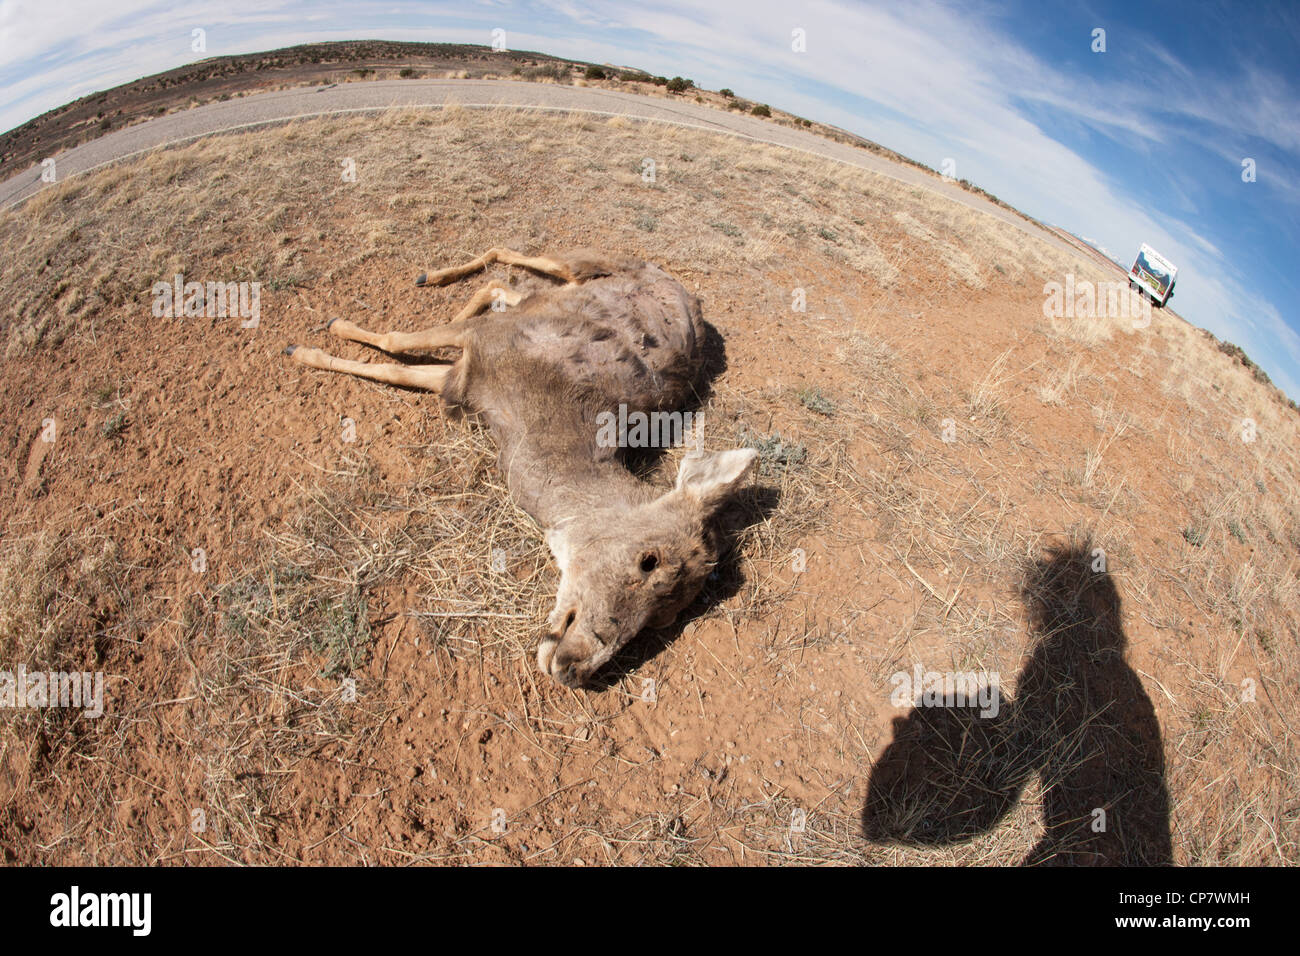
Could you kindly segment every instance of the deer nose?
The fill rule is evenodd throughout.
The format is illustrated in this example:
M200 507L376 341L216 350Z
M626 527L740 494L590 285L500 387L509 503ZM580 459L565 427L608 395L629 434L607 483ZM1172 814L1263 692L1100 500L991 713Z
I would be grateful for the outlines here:
M583 682L578 673L578 661L572 661L557 667L553 666L551 676L562 685L571 688L579 688Z
M548 662L550 676L565 687L578 688L585 683L589 668L585 666L589 659L585 652L558 644Z

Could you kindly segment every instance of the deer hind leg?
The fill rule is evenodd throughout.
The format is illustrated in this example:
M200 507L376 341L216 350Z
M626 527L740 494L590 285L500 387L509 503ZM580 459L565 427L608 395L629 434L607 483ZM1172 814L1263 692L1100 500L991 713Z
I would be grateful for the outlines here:
M408 366L395 363L369 363L338 358L315 348L299 346L290 346L284 350L295 363L318 369L346 373L388 384L436 391L440 391L452 369L453 365Z
M400 332L376 333L365 330L344 319L333 318L327 326L329 332L344 339L369 345L389 353L398 353L452 347L463 347L464 336L471 319L490 304L500 301L509 306L516 306L522 299L522 295L500 282L492 282L477 292L449 324L420 332L404 333Z
M505 248L494 247L465 265L446 268L422 275L416 281L417 286L447 284L484 269L494 262L520 266L571 283L577 281L578 277L566 261L544 256L530 257Z

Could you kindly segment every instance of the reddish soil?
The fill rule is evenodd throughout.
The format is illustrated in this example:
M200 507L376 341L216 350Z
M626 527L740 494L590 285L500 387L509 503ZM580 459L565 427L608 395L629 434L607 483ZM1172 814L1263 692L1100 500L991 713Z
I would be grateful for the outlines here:
M1108 550L1125 647L1101 653L1149 703L1115 723L1156 769L1107 755L1124 773L1150 774L1171 799L1161 820L1155 797L1131 818L1173 837L1173 861L1294 861L1295 814L1265 767L1294 759L1278 728L1295 719L1294 700L1270 703L1294 675L1295 622L1283 588L1243 598L1240 566L1276 581L1295 556L1295 512L1268 523L1261 500L1295 501L1292 461L1234 444L1235 382L1264 422L1291 413L1208 344L1168 319L1139 334L1083 342L1043 318L1042 275L1006 277L1010 264L987 265L977 285L959 283L919 238L872 218L872 245L908 267L890 284L855 269L829 241L769 236L763 250L654 209L658 233L631 226L630 190L605 174L460 145L467 164L512 189L507 200L445 199L430 222L419 207L363 197L290 200L274 239L299 250L300 283L263 290L261 327L240 331L236 319L154 319L144 295L78 319L64 340L3 359L1 496L10 568L44 569L57 584L44 610L66 638L59 660L107 673L110 714L94 723L54 713L12 716L0 762L0 841L6 860L24 863L505 863L1020 862L1059 821L1046 775L979 833L956 843L865 839L860 816L890 743L906 742L910 710L891 703L892 675L913 668L998 671L1010 693L1038 655L1022 594L1028 564L1051 544L1086 533ZM411 329L444 321L475 286L415 289L413 275L499 243L537 252L596 243L659 262L697 292L726 349L705 408L716 445L778 433L807 453L758 477L776 501L742 506L739 550L718 584L674 630L642 636L603 690L572 692L539 677L521 634L536 631L556 574L527 522L511 513L481 431L442 412L435 397L292 367L279 353L289 341L333 346L322 325L340 313L370 327ZM350 667L333 668L329 650L290 640L294 623L274 611L243 625L241 604L291 559L319 580L356 571L367 553L393 560L396 570L362 591L366 633ZM1061 844L1072 862L1162 862L1152 832L1091 842L1082 829ZM371 216L409 217L428 241L341 264ZM504 597L468 624L451 615L483 580L490 530L510 557ZM1214 829L1232 801L1249 801L1283 836L1271 847L1252 824ZM1106 778L1092 763L1086 799L1115 799L1152 781ZM1240 490L1252 521L1237 540L1213 502ZM1065 402L1051 405L1038 390L1078 357L1084 365ZM436 513L492 522L459 542L430 524ZM39 530L73 548L65 563L28 561ZM1207 371L1191 399L1178 391L1183 348ZM772 207L756 204L723 222L752 237ZM1261 706L1239 709L1236 690L1247 676L1261 684ZM603 175L580 208L565 208L556 197ZM809 287L808 314L790 313L790 289ZM1062 735L1110 722L1104 705ZM1207 546L1192 546L1184 530L1206 521ZM818 388L835 412L819 415L805 390ZM56 419L58 440L40 441L44 419ZM343 418L356 422L356 442L339 438ZM405 540L423 542L420 555L396 556ZM208 556L202 576L190 564L196 547ZM35 662L47 651L17 639ZM339 680L356 679L355 704Z

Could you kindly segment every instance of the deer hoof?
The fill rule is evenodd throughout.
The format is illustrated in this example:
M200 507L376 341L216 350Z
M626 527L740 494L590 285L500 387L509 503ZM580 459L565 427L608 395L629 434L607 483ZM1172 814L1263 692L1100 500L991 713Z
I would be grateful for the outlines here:
M292 356L294 352L298 347L297 345L288 345L283 351L284 355Z
M327 331L331 328L334 323L341 319L338 317L332 317L327 323L325 327Z
M422 272L416 279L415 283L417 287L422 287L426 285L427 281L427 274Z

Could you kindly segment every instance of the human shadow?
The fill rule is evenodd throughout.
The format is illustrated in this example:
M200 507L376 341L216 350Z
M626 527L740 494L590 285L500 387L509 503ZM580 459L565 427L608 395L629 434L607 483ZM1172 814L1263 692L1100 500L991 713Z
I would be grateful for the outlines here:
M916 846L944 846L968 840L996 826L1015 805L1034 773L1040 775L1045 833L1021 863L1028 865L1164 865L1173 861L1161 731L1148 695L1124 657L1126 643L1118 591L1108 572L1096 569L1091 543L1086 540L1056 549L1027 568L1022 593L1029 615L1032 638L1030 656L1021 673L1013 700L1005 700L994 715L981 716L981 706L921 706L894 721L894 738L872 768L862 817L863 835L871 841Z

